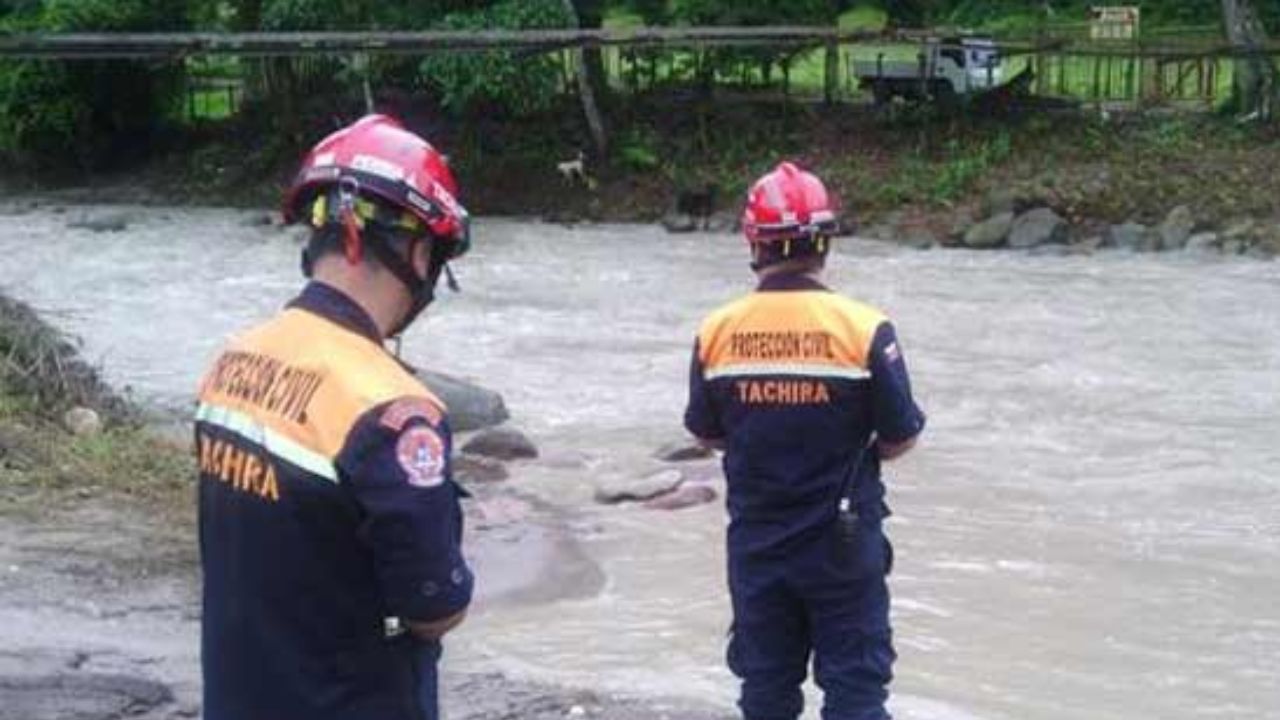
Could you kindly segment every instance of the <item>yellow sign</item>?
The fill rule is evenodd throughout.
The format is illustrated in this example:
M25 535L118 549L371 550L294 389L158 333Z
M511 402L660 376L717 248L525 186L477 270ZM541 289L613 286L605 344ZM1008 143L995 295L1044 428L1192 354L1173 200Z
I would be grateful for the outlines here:
M1090 8L1090 37L1094 40L1134 40L1139 36L1140 14L1140 8L1136 6L1095 6Z

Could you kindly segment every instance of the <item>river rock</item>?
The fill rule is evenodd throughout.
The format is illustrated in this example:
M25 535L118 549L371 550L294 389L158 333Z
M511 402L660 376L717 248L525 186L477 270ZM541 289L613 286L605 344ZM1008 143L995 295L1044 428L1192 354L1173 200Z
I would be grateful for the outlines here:
M1134 222L1128 222L1120 225L1112 225L1108 233L1108 242L1111 246L1127 250L1140 251L1150 249L1154 243L1154 238L1151 229L1144 225Z
M1160 244L1160 250L1178 250L1185 247L1195 228L1195 219L1189 207L1183 205L1175 208L1171 211L1159 228Z
M1246 238L1252 235L1256 227L1256 222L1250 218L1239 218L1227 224L1226 228L1222 231L1221 236L1223 240L1233 240Z
M643 506L645 509L671 511L714 502L718 497L718 493L714 486L704 483L684 482L673 490L646 501Z
M967 208L962 208L957 210L951 219L950 228L946 240L959 242L975 223L976 219L972 211Z
M97 215L85 216L67 223L70 229L82 229L97 233L110 232L121 232L127 229L131 221L128 214L120 212L113 212Z
M269 212L264 211L260 212L252 212L247 214L241 221L242 225L248 227L264 227L276 224L274 215Z
M1259 240L1249 250L1250 256L1262 259L1271 259L1280 255L1280 224L1266 229L1262 234Z
M484 430L466 442L461 449L465 453L504 461L535 458L539 455L536 446L521 432L513 428L498 427Z
M499 393L447 374L424 370L417 370L417 377L448 406L450 427L454 432L462 432L496 426L510 418L502 397Z
M1230 239L1222 242L1221 247L1223 255L1238 255L1243 254L1248 247L1247 243L1240 239Z
M919 227L913 227L908 230L902 241L902 244L913 249L924 250L929 249L939 244L937 238L929 228Z
M75 407L65 412L63 419L64 426L74 435L82 437L100 434L102 427L102 422L100 416L95 410L84 407Z
M671 492L681 485L685 476L679 471L674 469L661 471L638 478L632 477L623 477L605 478L597 481L594 494L596 501L603 504L616 504L624 502L643 502Z
M1074 243L1070 246L1072 250L1072 254L1079 255L1091 255L1105 244L1105 239L1100 235L1091 235L1079 241Z
M1184 251L1192 253L1205 253L1218 250L1220 239L1217 233L1209 232L1204 232L1191 235L1184 247Z
M690 233L697 229L697 224L692 216L680 213L669 213L662 218L660 222L663 228L670 233Z
M862 236L869 239L886 242L891 242L895 240L896 236L896 232L893 227L886 224L877 224L868 227L862 231Z
M705 229L709 232L718 232L723 233L736 232L738 228L738 217L736 213L724 211L717 211L708 217L705 224Z
M705 459L714 456L713 450L697 442L686 440L679 440L666 443L655 451L654 457L665 462L684 462Z
M1031 248L1046 244L1057 244L1065 242L1067 230L1066 221L1050 208L1036 208L1018 217L1013 223L1008 238L1009 247L1021 249Z
M455 479L462 483L486 483L499 482L505 480L509 477L509 472L505 464L498 460L487 457L466 452L453 456L453 470Z
M993 248L1002 245L1010 235L1014 221L1014 216L1012 212L1003 212L971 227L964 235L963 242L965 246L973 248Z
M845 209L840 212L837 217L837 225L834 234L838 237L846 237L853 236L859 232L861 225L857 216L850 210Z

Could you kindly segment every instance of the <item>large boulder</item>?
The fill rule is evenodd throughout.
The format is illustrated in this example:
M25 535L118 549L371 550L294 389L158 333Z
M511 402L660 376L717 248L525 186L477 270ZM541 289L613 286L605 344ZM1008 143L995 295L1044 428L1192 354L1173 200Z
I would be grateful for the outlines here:
M1159 227L1160 249L1165 250L1179 250L1185 247L1195 228L1195 219L1190 208L1184 205L1173 209Z
M707 483L691 482L684 482L671 491L650 499L643 504L646 509L671 511L714 502L718 497L718 493L715 487Z
M684 474L677 470L672 469L656 472L640 477L606 477L597 481L594 494L596 501L605 504L615 504L625 502L643 502L666 494L674 490L684 482Z
M510 418L502 396L498 393L453 376L426 370L417 370L417 377L448 406L450 426L454 432L461 432L480 429L497 425Z
M655 451L654 457L665 462L683 462L706 459L712 457L714 453L711 449L695 441L689 440L676 440L664 444Z
M1128 250L1141 251L1153 249L1156 238L1150 227L1134 222L1127 222L1123 224L1111 226L1107 236L1108 244L1113 247Z
M1003 212L971 227L964 235L963 242L966 247L983 249L997 247L1004 244L1013 228L1014 216L1012 212Z
M1013 248L1023 249L1048 244L1056 244L1065 242L1067 234L1067 222L1050 208L1036 208L1016 218L1012 225L1008 238L1008 245Z
M453 461L454 479L463 484L488 483L504 481L509 477L509 472L506 466L501 461L488 457L463 452L454 456Z
M536 447L523 433L513 428L500 427L483 430L466 442L461 448L463 453L505 461L536 458L539 454Z

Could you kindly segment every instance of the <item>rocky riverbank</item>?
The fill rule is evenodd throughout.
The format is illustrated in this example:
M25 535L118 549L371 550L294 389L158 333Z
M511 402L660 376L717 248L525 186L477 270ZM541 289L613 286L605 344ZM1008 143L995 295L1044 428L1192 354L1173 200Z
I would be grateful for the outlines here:
M866 237L919 248L952 247L985 250L1019 250L1042 254L1085 255L1107 249L1135 252L1185 252L1208 255L1246 256L1258 259L1272 259L1280 255L1280 218L1242 216L1225 220L1198 215L1187 205L1174 206L1157 222L1145 223L1137 218L1118 223L1072 215L1038 197L1002 192L991 195L981 205L948 212L894 212L861 231Z

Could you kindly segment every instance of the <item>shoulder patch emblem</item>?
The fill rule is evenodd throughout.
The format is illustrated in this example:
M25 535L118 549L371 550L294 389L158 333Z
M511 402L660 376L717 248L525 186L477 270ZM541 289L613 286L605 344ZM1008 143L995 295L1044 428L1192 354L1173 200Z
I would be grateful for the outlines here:
M439 435L428 427L417 426L404 431L398 439L396 449L397 460L410 485L423 488L437 487L443 484L445 467L444 445Z
M428 399L415 397L406 397L393 402L384 410L379 423L397 433L403 430L410 421L416 418L422 418L430 425L434 427L439 426L443 416L440 408Z

